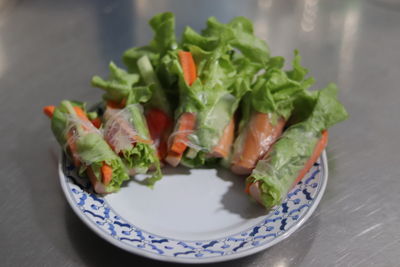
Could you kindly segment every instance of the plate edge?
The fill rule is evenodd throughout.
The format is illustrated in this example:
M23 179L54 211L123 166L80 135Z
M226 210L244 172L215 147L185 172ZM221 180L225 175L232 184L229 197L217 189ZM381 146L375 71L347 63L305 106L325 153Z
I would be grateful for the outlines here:
M62 180L66 178L63 172L62 163L63 152L60 153L60 157L58 161L58 170L61 187L69 205L75 213L84 223L90 229L103 239L128 252L143 257L151 258L151 259L165 262L186 263L196 264L221 262L228 261L252 255L271 247L291 236L296 231L303 226L303 225L311 216L315 211L319 204L325 192L328 180L328 168L326 150L324 150L321 157L322 159L324 171L323 175L324 181L321 186L320 192L315 198L313 206L311 206L309 210L299 222L285 233L277 238L275 240L265 244L264 246L254 247L255 249L224 256L208 258L194 260L189 258L175 258L165 257L141 250L139 252L134 250L134 248L107 236L102 232L91 222L87 221L79 208L75 204L71 198L67 190L66 182Z

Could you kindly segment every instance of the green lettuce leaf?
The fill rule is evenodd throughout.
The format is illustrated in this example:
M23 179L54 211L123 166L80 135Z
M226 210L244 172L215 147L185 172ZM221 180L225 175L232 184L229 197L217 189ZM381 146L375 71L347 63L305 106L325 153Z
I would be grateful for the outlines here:
M136 144L133 148L122 151L124 160L128 168L135 169L136 173L144 174L148 172L150 168L154 168L154 170L150 172L150 177L145 178L145 182L148 186L152 187L156 182L162 178L162 174L161 169L160 162L158 158L156 149L152 145L140 143L136 143Z
M152 96L150 100L147 105L147 107L162 109L165 113L170 114L171 110L166 94L160 82L148 57L144 56L139 58L137 62L138 69L140 74L142 78L142 83L147 86L149 86L151 90Z
M134 73L138 75L139 71L137 64L138 59L144 56L147 56L152 63L153 66L158 64L158 63L160 59L160 55L159 50L158 52L156 48L149 46L145 46L141 47L133 47L125 51L122 58L123 62L127 68L130 73Z
M192 151L188 150L190 151L186 151L180 163L184 166L185 166L189 168L197 168L205 166L207 167L211 167L215 166L219 159L213 158L209 158L207 157L207 153L203 151L194 151L195 154L194 157L190 156L188 156Z
M297 51L295 51L295 56L293 62L293 70L286 72L282 70L283 62L282 58L276 58L271 62L263 75L259 76L252 89L251 98L253 110L263 113L270 113L275 115L275 121L278 117L282 117L287 120L290 116L294 108L293 103L298 96L314 83L314 79L310 78L306 79L305 77L308 72L309 71L300 65L301 58Z
M311 156L316 145L321 136L321 132L339 122L348 118L347 112L337 99L337 89L335 85L331 84L324 89L308 94L308 97L313 98L313 106L307 117L303 117L303 121L294 124L288 128L273 146L270 153L266 159L259 160L251 175L247 180L248 183L257 181L261 181L261 196L264 206L268 208L280 204L290 189L298 174L304 167L306 163ZM305 107L309 108L310 101L304 101L300 103L307 103Z
M128 105L124 108L129 112L130 117L129 119L129 123L131 123L133 127L138 134L138 135L144 139L150 139L150 136L146 120L143 114L143 109L140 105L136 104L136 105L132 104Z
M347 119L349 115L342 104L337 100L338 89L335 84L331 83L324 89L315 93L317 98L316 103L314 109L311 114L304 123L309 127L316 131L321 131L327 129L336 124L342 121Z
M151 90L152 96L148 103L144 106L147 108L159 108L169 115L171 112L171 107L170 102L175 103L170 100L176 98L177 93L174 84L175 81L168 72L167 68L169 57L168 53L177 49L178 45L176 41L175 28L175 19L173 14L169 12L165 12L154 16L149 22L149 23L154 33L153 39L148 46L130 48L123 54L123 62L128 68L129 72L139 74L141 78L139 84L143 86L148 86Z
M175 50L178 46L176 41L175 28L175 18L173 13L169 12L165 12L154 16L149 22L150 25L154 32L154 39L150 42L150 46L160 53L161 57L162 56L171 50Z
M205 157L219 142L224 130L231 120L243 96L250 91L251 84L257 72L264 66L262 60L254 60L254 57L249 57L247 51L248 46L239 46L240 41L235 39L245 36L253 36L251 23L243 19L235 19L228 25L219 24L216 20L210 19L206 30L199 34L189 27L185 29L181 46L192 53L196 66L198 79L190 86L185 82L183 73L177 55L172 55L169 67L170 73L174 73L178 77L180 94L180 104L176 111L176 117L185 112L191 112L196 113L196 131L188 137L192 144L189 153L185 154L182 163L188 166L203 164L207 161ZM268 48L264 47L264 51L269 55ZM192 151L198 149L198 156ZM232 50L237 47L237 51Z
M124 100L127 100L127 104L140 103L146 102L150 99L152 95L151 88L148 86L133 86L139 82L139 74L129 73L122 69L117 67L112 61L109 65L110 73L108 80L104 80L98 76L94 76L92 79L92 85L102 89L106 92L103 95L103 99L106 101L113 101L119 103Z
M187 49L186 45L188 44L196 46L206 51L211 51L215 50L220 43L220 39L218 37L210 36L205 36L198 33L193 29L191 27L187 26L184 31L182 38L182 46Z
M259 38L254 35L253 26L250 20L244 17L238 17L234 18L231 22L227 24L223 24L218 21L215 17L210 17L207 22L207 28L203 32L204 36L209 36L218 37L224 40L230 46L240 51L244 55L251 60L260 63L265 64L269 61L270 54L268 46L265 41Z
M202 89L202 84L200 80L196 80L190 87L185 81L183 71L179 62L178 56L178 52L176 51L172 53L171 52L167 66L168 72L170 75L176 82L179 94L179 105L175 111L175 116L177 119L181 113L185 112L196 112L204 107L200 94Z
M176 41L175 26L175 22L174 13L166 12L155 15L149 22L149 26L150 25L154 33L153 40L151 40L149 45L140 47L134 47L129 49L124 52L123 56L123 60L124 64L128 67L128 71L134 73L138 73L139 71L137 64L137 61L144 56L148 57L151 62L151 64L157 68L162 58L168 51L175 50L178 46Z
M73 106L77 106L81 108L85 111L86 109L86 104L82 102L75 101L62 101L60 105L54 110L53 116L51 120L51 127L52 131L58 142L62 147L64 147L66 143L66 130L69 124L70 117L67 109L66 104L68 102Z
M76 139L77 152L81 160L84 164L80 168L80 173L82 173L86 170L86 166L90 166L98 180L101 181L101 168L104 162L112 168L112 179L109 185L106 186L106 192L114 192L118 190L123 182L129 179L126 169L123 163L119 157L115 154L104 140L100 134L96 133L89 133L80 137Z
M156 152L152 146L147 144L140 143L136 143L136 145L129 149L122 150L123 158L126 164L129 169L135 169L135 173L146 173L150 167L156 163L158 163L158 159L156 155Z

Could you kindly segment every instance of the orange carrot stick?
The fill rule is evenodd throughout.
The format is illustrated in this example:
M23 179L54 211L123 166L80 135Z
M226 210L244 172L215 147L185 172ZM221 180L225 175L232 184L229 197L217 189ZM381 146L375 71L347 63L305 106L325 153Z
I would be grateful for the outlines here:
M180 63L183 71L185 81L190 87L196 79L197 77L197 72L195 63L191 53L186 51L179 51L178 54Z
M102 179L102 183L107 186L111 181L112 179L112 174L113 172L111 166L110 166L103 162L103 166L101 167Z
M218 158L223 158L227 157L230 151L231 146L233 142L234 136L234 131L235 125L234 120L233 118L225 128L222 136L220 140L218 145L213 148L212 156Z
M54 117L53 116L54 110L55 110L55 106L45 106L43 109L43 111L45 114L46 115L50 118Z
M180 117L178 121L178 129L176 130L176 134L173 139L172 144L169 150L176 153L181 154L184 152L187 147L188 137L188 136L195 127L196 119L196 117L194 113L184 112Z
M196 122L196 117L194 113L187 112L182 114L178 120L177 125L176 133L173 137L172 142L165 160L167 162L174 167L178 165L187 146L188 138L189 134L194 130Z
M265 156L270 147L282 133L286 121L281 117L276 124L272 125L269 114L255 112L250 120L249 124L247 127L242 147L242 151L235 151L235 155L233 157L231 169L234 173L242 175L249 175L259 159Z
M74 110L76 114L81 120L85 121L90 122L90 121L87 116L85 112L78 106L73 106Z
M320 156L323 151L326 147L328 142L328 131L324 130L321 137L315 147L312 155L307 162L302 170L300 171L298 176L293 184L293 186L297 184L308 172Z

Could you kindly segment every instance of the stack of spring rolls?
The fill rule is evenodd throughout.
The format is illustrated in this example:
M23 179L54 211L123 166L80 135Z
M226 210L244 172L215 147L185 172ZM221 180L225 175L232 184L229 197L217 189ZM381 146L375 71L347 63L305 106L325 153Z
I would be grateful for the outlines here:
M124 53L123 60L127 71L110 62L110 74L107 80L95 75L92 79L92 85L104 90L101 113L87 112L83 103L63 100L58 107L48 106L43 110L51 118L53 133L81 174L86 173L98 194L114 192L132 175L150 173L146 180L150 187L162 177L161 167L166 164L173 166L183 165L190 168L220 164L230 169L233 173L247 177L245 191L256 200L267 208L280 204L292 187L304 177L327 145L328 128L349 116L337 99L337 88L332 84L321 90L309 91L315 80L307 76L308 70L301 66L300 54L295 50L291 70L284 70L284 57L271 57L267 44L254 35L252 23L244 17L237 17L225 25L214 18L209 18L205 29L200 33L187 26L180 42L176 41L175 21L173 13L162 13L152 18L149 23L154 32L154 39L146 46L131 48Z

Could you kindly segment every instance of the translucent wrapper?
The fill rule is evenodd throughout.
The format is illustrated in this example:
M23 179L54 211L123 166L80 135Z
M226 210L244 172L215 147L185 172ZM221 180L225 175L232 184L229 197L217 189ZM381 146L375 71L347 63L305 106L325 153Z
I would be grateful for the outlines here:
M233 138L234 124L231 124L234 112L237 106L237 99L228 92L217 99L213 105L207 108L207 107L195 113L182 113L178 119L173 132L170 136L168 145L171 149L171 145L178 143L184 144L188 148L188 152L185 155L186 158L195 158L199 152L204 158L222 157L221 152L229 151L232 141L229 134L232 134L232 140ZM188 122L185 117L189 114L194 114L192 115L195 119L195 123L193 118ZM218 148L218 152L214 154L214 148ZM229 142L223 142L225 138L227 138ZM229 145L229 149L225 147Z
M146 130L136 128L144 127L146 126L142 124L145 120L142 114L143 110L141 106L137 104L133 105L130 105L125 108L120 110L116 109L107 108L106 112L104 117L106 121L104 128L104 136L107 141L116 153L120 153L121 151L131 149L135 143L140 142L151 144L152 143ZM133 109L137 111L135 115L137 117L136 121L132 113Z
M259 160L256 166L248 180L248 184L259 181L261 190L261 199L264 206L268 208L280 204L283 199L303 170L313 154L322 152L323 147L319 147L319 152L317 145L323 135L322 132L331 126L341 121L346 119L348 115L344 107L337 101L337 89L335 85L331 84L319 91L315 91L310 95L305 95L295 103L295 111L301 114L299 122L290 126L274 144L270 151L265 159ZM305 113L304 111L310 111Z
M294 182L305 165L312 155L317 143L322 134L311 129L307 129L304 125L297 125L294 127L289 128L273 146L270 152L266 158L259 160L247 182L260 182L261 200L263 205L268 208L280 204L287 193L291 189Z
M196 134L196 130L180 130L175 128L179 127L175 127L173 134L172 132L168 140L168 145L170 148L173 142L183 144L189 148L191 148L195 150L196 151L206 151L206 148L201 146L199 140L198 136Z
M104 134L105 138L115 152L119 154L129 169L129 173L132 175L139 173L146 173L149 169L153 170L152 177L147 179L148 184L151 185L156 181L161 179L160 163L158 159L155 147L150 137L145 118L143 115L143 108L138 104L131 104L120 110L107 108L105 115L106 122L104 129Z
M204 147L207 152L211 153L215 147L219 144L224 135L224 131L229 124L237 107L238 101L234 96L228 93L224 93L218 100L211 108L205 109L199 112L199 119L198 128L196 133L198 137L200 143L202 147Z
M94 187L95 191L99 193L109 193L117 191L120 187L123 181L129 179L126 169L121 159L115 154L107 143L103 138L102 132L95 127L88 119L85 110L85 104L80 102L64 100L59 106L55 108L52 118L52 130L57 140L67 153L72 159L76 167L79 167L79 174L86 173ZM103 177L103 167L108 165L108 175L112 175L110 180L110 176Z
M67 126L64 131L64 135L66 136L66 142L64 146L64 149L66 152L69 148L69 151L74 160L77 159L82 163L87 166L88 166L95 162L99 162L104 160L104 156L101 150L97 151L99 153L91 153L90 157L86 157L80 153L78 144L82 143L82 141L87 135L96 136L104 141L101 133L90 121L84 120L76 116L66 114L67 122ZM75 150L71 150L71 146L75 146Z
M235 142L234 147L234 152L232 158L232 170L236 173L246 175L251 173L251 171L255 166L258 160L264 157L274 142L278 139L282 132L285 124L285 120L282 117L277 120L273 118L276 114L267 113L253 112L250 118L250 120L240 133Z

